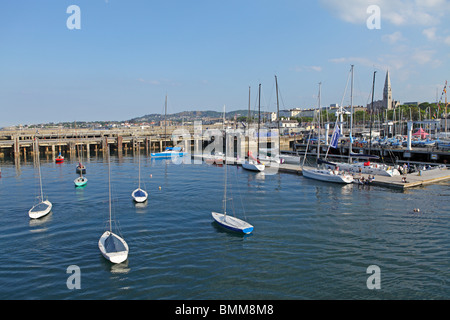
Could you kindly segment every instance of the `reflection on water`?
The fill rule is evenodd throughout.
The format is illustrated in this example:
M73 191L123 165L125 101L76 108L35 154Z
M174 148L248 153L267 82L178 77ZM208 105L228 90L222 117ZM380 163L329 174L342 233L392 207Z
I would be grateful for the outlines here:
M125 274L129 273L131 269L128 266L129 263L128 258L127 260L119 264L109 264L110 266L110 270L112 274Z
M39 219L29 219L29 226L31 227L30 232L34 232L35 233L47 231L46 225L52 220L53 210L51 210L48 214L43 217ZM45 228L38 229L35 227L41 227L39 226L44 226Z
M74 189L76 161L67 160L59 166L51 160L41 159L44 192L53 204L52 212L40 220L29 219L28 212L37 194L36 171L31 160L17 168L13 161L1 160L2 176L0 183L0 237L3 249L0 253L0 299L314 299L449 299L450 286L445 276L448 272L448 253L450 249L450 184L446 183L400 192L374 186L340 185L323 183L292 174L267 175L250 172L236 166L228 166L229 195L233 200L238 217L245 217L255 228L251 235L242 235L226 231L212 220L211 211L221 210L224 189L224 167L190 163L175 165L169 160L156 160L141 156L141 182L149 193L149 199L144 203L135 203L131 198L131 192L136 189L137 179L136 158L125 155L120 158L111 157L113 197L113 213L130 248L128 260L121 265L114 265L105 260L98 249L98 240L108 219L108 167L101 156L87 158L89 186ZM382 289L374 293L366 288L366 268L374 263L382 269ZM83 290L71 291L65 287L65 271L70 264L80 266Z

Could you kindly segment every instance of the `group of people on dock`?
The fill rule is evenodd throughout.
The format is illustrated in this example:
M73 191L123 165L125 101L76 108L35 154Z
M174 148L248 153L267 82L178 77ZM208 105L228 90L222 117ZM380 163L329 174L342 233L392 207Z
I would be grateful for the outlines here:
M368 176L365 180L364 176L360 177L358 181L358 184L367 185L372 183L375 179L376 178L372 175L373 176L369 175Z

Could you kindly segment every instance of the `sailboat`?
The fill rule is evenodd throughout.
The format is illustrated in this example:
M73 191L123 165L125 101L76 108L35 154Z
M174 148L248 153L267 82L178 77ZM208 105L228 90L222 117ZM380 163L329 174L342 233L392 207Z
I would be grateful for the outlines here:
M306 151L303 162L302 167L302 173L304 177L321 181L345 184L353 183L353 176L344 173L338 170L327 169L313 168L303 168L304 162L306 158ZM319 83L319 103L318 136L317 157L317 161L319 165L320 159L320 109L321 83ZM339 128L336 120L335 131L333 135L332 143L337 143L339 135ZM308 143L312 139L308 139ZM306 149L308 151L308 145Z
M112 232L112 220L111 216L112 212L111 195L111 174L109 154L109 146L108 148L108 158L109 180L109 230L105 231L99 240L98 244L100 251L105 258L111 262L116 264L124 262L128 257L129 248L125 240L116 234Z
M390 176L390 177L400 175L399 171L391 166L385 164L375 163L371 163L370 160L376 160L380 158L378 156L361 154L355 153L352 152L352 142L353 120L353 75L354 67L352 64L351 69L351 107L350 134L349 163L341 162L328 162L328 164L333 166L338 167L342 170L350 172L357 173L373 175ZM352 161L352 158L364 159L367 161ZM374 87L375 79L375 75L374 73L373 85Z
M55 162L60 164L64 162L64 156L60 155L62 154L60 152L59 155L56 157Z
M81 174L86 174L86 167L82 162L83 148L82 143L79 147L77 144L77 148L79 160L78 164L76 168L76 173Z
M74 180L75 186L77 187L81 187L86 185L88 181L88 179L81 174L83 173L80 173L80 176Z
M29 210L29 217L33 219L38 219L45 216L46 215L50 212L52 208L52 204L48 199L44 201L44 196L43 192L42 181L40 166L39 152L37 138L35 138L35 141L37 153L36 157L38 168L39 175L40 191L40 195L38 198L39 202L35 205Z
M88 181L88 179L82 175L84 174L82 173L86 173L86 169L84 165L82 165L81 154L81 153L78 149L79 153L79 163L76 169L76 172L79 173L80 176L74 180L75 186L78 187L82 187L86 185Z
M139 167L139 171L138 178L139 176L138 188L132 192L132 196L134 200L135 201L139 203L145 202L146 201L148 197L148 193L145 190L141 189L140 184L140 148L138 143L138 149Z
M259 161L259 143L260 115L260 104L261 88L261 84L259 84L259 113L258 111L259 117L258 125L257 138L257 158L254 158L251 152L250 151L249 147L250 135L248 138L248 156L247 160L242 163L242 167L247 170L260 172L264 171L265 167L265 165ZM249 91L249 119L248 123L250 124L250 88ZM249 124L249 128L250 130L250 126Z
M84 174L86 173L86 169L85 165L83 165L80 161L76 168L76 173L80 173Z
M165 159L175 157L182 157L188 154L188 153L183 151L181 147L166 147L164 151L160 152L152 153L149 155L153 158ZM167 96L166 94L165 103L165 107L164 128L164 139L166 139L167 119Z
M254 227L247 222L235 217L227 215L226 205L227 203L227 169L228 165L226 163L224 173L224 190L223 209L223 213L212 212L212 216L215 221L221 226L229 230L243 234L249 234L253 231ZM225 137L225 150L227 150L227 137Z
M275 75L276 96L277 100L277 127L278 143L278 147L276 148L260 148L265 154L266 155L258 158L262 160L266 163L268 162L271 163L283 164L285 162L285 158L281 158L281 137L280 122L281 122L279 114L280 114L279 107L279 93L277 76Z

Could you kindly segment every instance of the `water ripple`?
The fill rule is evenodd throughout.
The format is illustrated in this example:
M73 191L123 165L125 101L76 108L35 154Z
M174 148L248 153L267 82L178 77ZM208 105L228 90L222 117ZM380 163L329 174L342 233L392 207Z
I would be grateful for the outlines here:
M0 183L1 211L0 238L3 248L0 254L0 299L405 299L448 299L450 294L448 253L450 249L450 190L448 182L402 193L375 187L365 188L331 185L288 174L262 176L234 167L228 167L228 194L234 201L227 204L228 213L244 217L256 227L251 236L236 235L223 230L212 221L211 211L222 211L224 168L206 165L175 165L162 161L143 159L141 182L150 194L146 205L135 205L131 199L131 191L137 187L136 159L126 156L121 159L112 157L114 208L113 213L130 248L129 259L123 264L114 267L101 256L97 244L108 217L107 167L101 158L93 157L87 161L89 183L85 189L75 189L73 185L75 161L58 166L50 161L43 161L44 190L54 205L53 213L44 219L37 221L29 220L27 214L37 193L36 171L30 162L21 166L20 172L9 162L2 163L2 179ZM367 290L367 268L372 264L381 268L382 289L378 291ZM81 270L81 290L68 290L66 268L77 264ZM421 208L420 214L413 212L413 208Z

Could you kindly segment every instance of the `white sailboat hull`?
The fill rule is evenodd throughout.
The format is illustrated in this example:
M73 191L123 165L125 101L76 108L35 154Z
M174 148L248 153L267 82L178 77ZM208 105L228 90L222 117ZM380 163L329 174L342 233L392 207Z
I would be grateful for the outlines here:
M145 191L139 188L132 192L132 196L134 200L135 201L139 203L145 202L148 198L148 193Z
M34 206L29 210L29 217L33 219L38 219L45 216L50 212L52 208L52 204L50 201L46 200L47 201L42 201ZM45 205L45 209L41 210L36 210L36 208L40 205Z
M259 164L256 162L252 162L244 161L246 162L242 163L242 167L247 170L260 172L264 171L265 167L265 165L263 164Z
M182 157L187 155L189 153L185 152L168 151L164 151L162 152L156 153L152 153L150 154L152 158L157 158L166 159L176 157Z
M74 180L75 187L76 186L78 187L86 185L88 181L88 179L84 177L80 177Z
M321 169L303 169L302 173L304 177L321 181L345 184L353 183L353 177L350 175L343 174L337 173L333 170Z
M128 257L128 255L129 249L127 244L124 239L109 231L106 231L101 237L99 240L98 245L101 252L104 257L111 262L116 264L124 262ZM122 243L126 250L115 252L107 252L105 244L106 239L111 235L115 236L121 243Z
M399 176L400 172L396 169L392 167L382 164L370 164L369 166L365 166L364 163L351 163L353 164L345 163L336 163L340 170L342 170L357 173L361 172L363 174L375 175L386 176Z
M253 230L254 227L250 224L240 219L226 215L220 213L212 212L212 216L215 221L220 225L225 228L232 231L241 233L246 234L250 234Z

